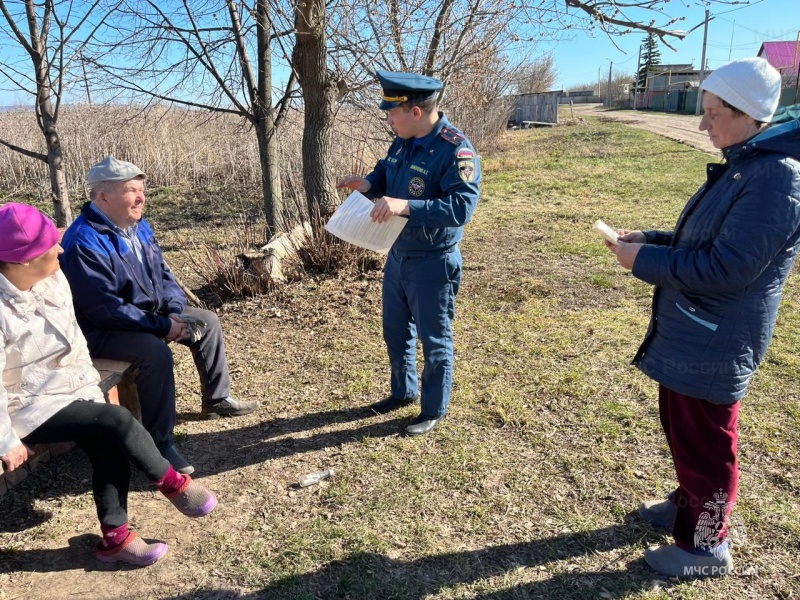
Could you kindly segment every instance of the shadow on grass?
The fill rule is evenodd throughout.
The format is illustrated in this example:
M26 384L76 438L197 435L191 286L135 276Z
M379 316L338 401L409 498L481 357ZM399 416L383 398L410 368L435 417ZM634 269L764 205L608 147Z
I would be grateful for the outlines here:
M171 598L174 600L204 599L225 600L318 600L421 600L455 586L468 585L478 587L470 597L480 600L617 598L645 589L656 576L645 564L638 549L648 530L629 515L623 524L586 532L557 536L526 542L494 546L476 550L447 553L409 561L395 560L384 555L367 552L356 553L343 560L331 562L313 572L281 578L265 588L243 595L233 590L202 589ZM94 559L91 549L99 537L86 534L69 539L69 548L56 550L0 551L0 574L21 571L63 571L81 569L87 571L128 570L138 568L126 565L106 565ZM636 557L631 560L629 553L611 560L595 571L585 572L575 570L549 575L548 564L612 550L627 546L635 548ZM495 582L481 583L491 578L520 576L520 568L538 568L542 578L488 591L479 589L497 586ZM611 564L628 560L624 569L612 571ZM554 567L560 571L564 568L562 564Z
M366 419L378 419L376 415L365 406L312 413L285 419L274 419L246 427L191 435L179 444L180 451L194 466L198 476L214 475L228 471L292 455L316 451L345 444L359 443L367 438L389 437L400 433L403 426L408 424L410 417L402 417L386 421L372 422L360 427L306 434L316 429Z
M637 522L632 514L625 518L626 523L592 531L551 537L527 542L494 546L472 551L454 552L408 561L395 560L381 554L367 552L354 554L343 560L333 561L313 572L282 578L263 589L249 594L241 594L228 590L198 590L186 595L175 596L172 600L212 598L216 599L327 600L421 600L461 585L471 585L469 597L483 600L494 599L512 600L539 598L554 599L599 598L622 597L645 589L658 576L645 565L640 550L642 539L650 530ZM585 572L579 571L562 572L566 565L549 565L556 562L628 546L633 547L635 556L624 555L608 562L596 571ZM541 580L513 583L514 579L531 577L531 571L520 573L521 568L536 569L534 576L541 575ZM512 583L501 590L503 582L485 580L499 577L509 579ZM611 569L612 564L627 560L622 570ZM560 572L551 575L552 567Z
M376 417L367 407L357 407L312 413L286 419L275 419L250 426L190 436L178 444L182 453L195 467L197 477L209 476L288 456L361 441L369 437L387 437L399 434L407 419L373 422L358 428L307 435L306 433L323 427ZM50 519L53 514L34 508L34 500L83 494L90 489L91 469L87 458L80 450L76 449L41 466L0 500L0 533L20 532L34 527ZM152 485L135 469L130 490L153 489ZM40 570L41 566L34 564L30 568ZM296 438L290 434L305 434Z
M99 540L101 536L87 533L72 537L68 541L69 547L56 549L16 551L12 549L0 549L0 573L27 572L57 572L74 570L95 571L128 571L143 568L138 566L119 563L103 563L94 558L93 549ZM145 541L150 542L155 540L145 537ZM79 591L74 594L79 595Z

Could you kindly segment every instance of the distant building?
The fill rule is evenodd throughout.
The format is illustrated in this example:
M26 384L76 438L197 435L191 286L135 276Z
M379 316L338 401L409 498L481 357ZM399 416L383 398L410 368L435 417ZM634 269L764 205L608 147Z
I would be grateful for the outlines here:
M636 108L670 112L694 112L701 71L694 69L692 64L658 64L651 67L647 74L644 91L636 94Z
M525 127L546 124L558 124L558 109L559 99L564 92L560 90L546 91L548 92L519 94L514 96L514 102L508 124Z
M757 55L764 58L782 74L784 88L781 97L780 104L784 106L799 103L800 95L798 88L800 83L800 40L793 41L773 42L763 42Z
M788 73L797 74L800 63L800 42L796 41L787 41L783 42L763 42L757 55L759 57L766 58L770 64L782 73Z

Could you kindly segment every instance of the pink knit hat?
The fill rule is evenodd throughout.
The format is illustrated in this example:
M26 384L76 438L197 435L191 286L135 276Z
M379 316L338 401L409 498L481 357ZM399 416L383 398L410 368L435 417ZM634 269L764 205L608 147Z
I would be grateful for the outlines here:
M0 262L20 263L27 262L40 256L52 248L59 240L59 232L51 219L32 206L16 203L8 203L0 207Z

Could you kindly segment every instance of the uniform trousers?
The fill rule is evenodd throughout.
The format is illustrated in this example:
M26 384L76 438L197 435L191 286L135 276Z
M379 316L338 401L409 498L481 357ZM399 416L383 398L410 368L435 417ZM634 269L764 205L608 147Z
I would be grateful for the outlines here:
M672 455L679 486L669 497L677 506L677 515L673 529L673 536L677 546L689 552L695 549L710 550L727 538L727 525L731 510L737 498L739 477L737 451L739 402L728 404L717 404L678 393L659 385L659 410L661 423Z
M150 333L130 331L95 330L87 332L86 337L90 353L93 358L106 358L129 362L137 367L136 385L142 413L142 422L160 449L173 444L173 429L176 421L174 360L172 351L164 340ZM205 407L230 395L230 379L221 325L216 314L210 311L187 307L183 312L202 320L207 324L202 336L197 343L180 342L189 347L200 378L202 400Z
M56 413L22 440L28 447L43 443L75 442L87 455L92 466L92 490L98 518L101 524L115 528L127 524L127 499L131 474L130 465L134 465L145 474L150 481L157 482L165 476L169 467L168 461L162 457L149 434L126 408L106 403L76 400Z
M397 399L407 399L421 394L421 415L437 419L447 412L451 394L453 378L454 350L452 322L455 316L455 299L462 279L462 258L458 246L442 251L406 253L392 249L388 254L383 281L383 335L387 348L391 369L391 395ZM421 390L419 388L416 359L417 336L421 341L424 359Z

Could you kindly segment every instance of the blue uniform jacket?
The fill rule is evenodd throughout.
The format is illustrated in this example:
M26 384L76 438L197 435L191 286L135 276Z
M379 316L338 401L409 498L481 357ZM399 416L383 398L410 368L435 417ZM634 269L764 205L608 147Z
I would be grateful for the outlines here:
M139 222L138 234L151 274L147 274L126 240L107 224L87 204L82 207L81 215L67 229L62 242L64 252L60 258L62 268L71 286L78 323L87 337L96 330L122 330L147 332L164 338L170 330L171 321L167 315L182 312L188 301L164 261L163 254L146 219Z
M797 254L800 229L800 123L793 121L769 129L740 144L724 150L726 164L708 164L706 184L689 200L672 232L645 231L648 244L642 247L633 266L633 275L655 286L651 322L634 362L645 374L673 391L719 404L729 404L741 399L771 340L784 284Z
M384 196L409 200L409 221L392 248L400 252L429 252L447 249L458 243L462 237L462 227L469 222L478 202L481 173L479 159L472 145L461 132L452 126L443 114L439 112L440 118L432 132L415 148L413 139L395 138L385 158L381 159L367 178L372 186L366 195L372 199Z

